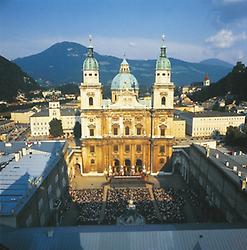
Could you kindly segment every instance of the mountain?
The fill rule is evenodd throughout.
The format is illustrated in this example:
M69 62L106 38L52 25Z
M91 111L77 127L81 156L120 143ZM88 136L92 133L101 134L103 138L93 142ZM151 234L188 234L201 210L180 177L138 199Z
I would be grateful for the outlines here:
M222 97L227 95L231 95L232 96L238 101L247 101L247 69L243 63L239 62L233 67L232 71L216 83L208 87L204 88L200 91L196 92L191 95L191 99L195 101L204 101L209 99L213 97Z
M39 80L41 83L46 84L44 83L59 85L63 83L81 82L81 71L82 63L86 56L87 48L77 43L69 42L60 42L62 43L57 43L44 51L35 55L19 58L14 60L22 69L30 74L34 79ZM213 82L219 79L228 73L231 69L231 67L216 65L197 63L192 63L172 58L170 58L172 66L172 80L177 85L182 85L194 82L202 81L206 73L207 73ZM141 88L147 90L154 81L155 60L128 60L131 67L132 72L136 77L140 84ZM123 59L111 56L101 55L95 52L95 56L100 65L101 81L105 86L110 86L111 81L116 74L118 73L120 64Z
M2 100L9 101L14 99L15 98L18 91L21 91L25 93L31 90L37 89L38 87L37 83L32 79L29 75L22 71L22 69L14 63L1 56L0 57L0 100Z
M233 65L229 63L222 60L220 60L216 58L209 58L211 59L207 59L200 62L200 64L204 64L217 66L221 66L229 68L232 68L233 66Z

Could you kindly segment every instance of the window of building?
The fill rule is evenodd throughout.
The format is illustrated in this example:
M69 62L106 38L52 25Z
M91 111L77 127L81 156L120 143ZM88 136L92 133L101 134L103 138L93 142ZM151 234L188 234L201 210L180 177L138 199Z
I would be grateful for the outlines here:
M165 128L161 127L163 128L160 128L160 134L161 136L165 136Z
M29 215L27 219L26 220L26 226L29 227L32 225L32 215Z
M86 72L84 75L87 76Z
M92 76L92 73L89 73L89 76Z
M127 125L125 128L125 135L129 135L129 127Z
M50 184L48 188L48 194L50 194L52 190L52 185Z
M95 151L95 147L94 146L90 146L90 153L94 153Z
M165 73L162 73L163 76L165 76Z
M118 152L118 145L114 145L113 148L114 152Z
M157 73L157 76L161 75L159 74L161 73Z
M94 136L94 129L90 128L92 129L89 129L90 136Z
M166 105L166 98L163 96L161 100L161 105Z
M137 127L137 135L141 135L141 127Z
M137 152L141 152L141 145L136 145L136 150Z
M160 153L165 153L165 146L160 146Z
M116 127L113 128L113 133L114 135L118 135L118 128Z
M97 76L97 73L95 73L95 76Z
M43 205L43 198L41 198L38 203L38 207L40 211Z
M164 158L162 158L159 160L160 164L164 164Z
M89 106L93 106L93 97L89 97Z
M130 150L130 145L125 145L125 152L129 152Z
M91 164L95 164L95 160L93 159L91 159Z

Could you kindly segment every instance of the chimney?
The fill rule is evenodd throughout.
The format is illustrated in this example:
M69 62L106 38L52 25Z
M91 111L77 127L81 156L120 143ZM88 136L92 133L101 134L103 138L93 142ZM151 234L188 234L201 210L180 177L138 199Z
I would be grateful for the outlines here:
M17 153L15 153L15 161L18 162L20 158L19 152Z
M208 146L206 149L206 156L209 157L210 155L210 148Z
M242 180L242 184L241 189L244 190L246 189L246 180Z
M27 153L27 152L26 148L22 148L22 153L24 157Z
M219 154L217 152L215 155L216 160L217 159L219 159Z
M226 161L225 164L225 166L229 167L229 161Z

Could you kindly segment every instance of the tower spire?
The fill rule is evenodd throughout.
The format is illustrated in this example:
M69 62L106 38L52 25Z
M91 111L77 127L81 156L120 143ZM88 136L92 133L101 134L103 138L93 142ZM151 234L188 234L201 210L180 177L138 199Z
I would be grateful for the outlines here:
M165 40L165 36L163 33L162 38L161 52L160 57L166 57L166 51Z
M88 38L89 40L88 50L87 57L93 57L93 49L92 40L92 36L90 33Z

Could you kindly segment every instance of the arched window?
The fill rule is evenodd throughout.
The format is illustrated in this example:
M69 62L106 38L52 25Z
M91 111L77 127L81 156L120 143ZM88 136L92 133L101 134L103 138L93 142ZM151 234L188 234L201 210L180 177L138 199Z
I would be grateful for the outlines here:
M93 97L89 97L89 106L93 106Z
M161 100L161 105L166 105L166 98L163 96Z
M125 128L125 135L129 135L129 127L127 125Z

